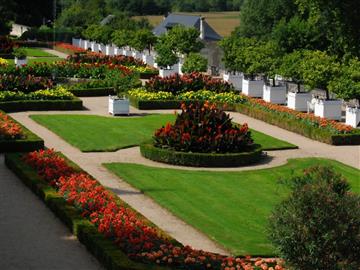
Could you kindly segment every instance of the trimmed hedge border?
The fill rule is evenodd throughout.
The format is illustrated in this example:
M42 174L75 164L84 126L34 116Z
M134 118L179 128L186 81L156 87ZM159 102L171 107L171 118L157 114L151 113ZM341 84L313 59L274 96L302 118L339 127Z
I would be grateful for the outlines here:
M9 140L0 140L0 152L26 152L33 151L44 148L44 140L42 139L22 125L17 121L10 116L9 117L10 119L20 125L25 136L25 138L23 139Z
M139 74L141 80L142 79L150 79L154 77L159 75L158 71L157 73L149 73L143 72Z
M196 167L235 167L248 165L253 164L257 162L261 159L262 155L262 149L260 145L255 145L253 151L249 152L216 154L210 153L198 153L180 152L156 147L151 143L144 143L140 145L141 155L151 160L175 165L191 166Z
M96 227L89 221L81 216L79 212L75 207L70 205L57 193L55 189L50 186L37 175L37 172L30 167L21 160L21 153L5 154L5 163L8 168L16 174L18 178L36 194L65 224L70 230L89 251L104 265L106 269L113 270L170 270L171 268L157 266L157 265L144 264L132 261L109 239L97 231Z
M40 110L38 111L47 110L83 110L83 103L80 99L76 98L72 100L22 100L12 101L0 102L0 110L7 112L13 112L33 110Z
M332 134L328 131L320 128L313 127L299 121L287 118L288 117L282 117L281 114L277 114L272 112L266 111L243 104L236 104L234 109L238 112L260 120L265 122L296 133L302 135L311 139L333 145L360 145L360 132L357 134Z
M76 96L79 97L89 97L104 96L113 95L115 94L115 90L113 87L110 87L106 88L98 88L80 89L75 89L67 90Z

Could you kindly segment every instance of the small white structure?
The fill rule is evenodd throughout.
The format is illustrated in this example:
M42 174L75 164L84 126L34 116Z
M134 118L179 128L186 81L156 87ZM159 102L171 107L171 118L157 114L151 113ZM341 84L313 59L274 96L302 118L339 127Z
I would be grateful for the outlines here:
M87 40L84 40L84 44L83 42L84 46L83 49L88 50L90 47L91 49L91 42Z
M310 102L312 97L311 98L311 94L307 92L288 92L287 99L287 107L294 110L306 112L308 108L308 102Z
M146 64L150 66L154 66L154 57L151 55L143 54L142 59L142 61Z
M109 96L108 109L109 114L112 114L113 116L118 115L129 115L129 99L125 98L126 97L120 98L116 96Z
M80 44L81 39L72 38L72 45L77 47L81 47Z
M333 120L341 120L341 115L342 109L341 111L342 101L340 100L329 100L317 99L315 103L314 111L314 115L317 116Z
M264 85L263 88L263 99L268 102L276 104L286 104L286 86L279 85L275 86Z
M10 33L10 35L18 37L21 37L22 34L27 31L32 27L20 24L12 24L12 29Z
M136 58L134 59L140 59L138 60L142 59L142 53L141 53L138 51L132 51L132 57Z
M97 42L91 41L93 42L90 42L91 51L94 52L99 52L99 44L95 43Z
M242 93L250 97L258 97L262 98L263 93L264 81L262 80L251 80L243 79L242 88Z
M353 107L347 106L346 109L346 124L351 126L355 128L358 127L358 126L360 122L360 108L358 107Z
M244 78L243 74L239 72L228 72L223 74L223 80L233 85L235 89L236 90L241 91L242 89L243 78Z
M160 68L159 71L159 76L163 78L166 77L171 76L169 75L177 74L178 72L178 70L179 68L177 64L171 67L165 68L167 69Z
M98 44L99 52L100 52L104 54L106 53L106 45L100 44Z
M132 51L127 49L123 49L122 54L122 55L127 56L132 56Z
M17 67L21 67L19 66L26 65L27 63L27 59L26 57L22 59L17 59L19 58L15 57L14 62L16 66Z
M105 54L109 56L113 56L114 54L114 46L110 45L106 45L105 50Z

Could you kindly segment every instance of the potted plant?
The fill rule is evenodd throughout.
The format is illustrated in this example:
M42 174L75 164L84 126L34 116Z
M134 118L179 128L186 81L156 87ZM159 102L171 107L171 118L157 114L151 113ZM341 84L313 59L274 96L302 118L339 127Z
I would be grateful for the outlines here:
M278 104L286 104L286 85L276 83L276 79L275 78L277 74L282 61L282 53L280 49L272 42L268 42L262 45L259 49L261 51L260 58L260 64L262 67L262 72L264 75L265 83L263 87L263 99L268 102Z
M119 54L121 54L126 56L130 56L132 55L131 48L129 48L129 44L131 43L132 37L133 35L131 31L125 30L117 30L113 32L111 41L119 48L116 51L117 56Z
M190 53L185 59L184 63L182 66L182 71L183 73L202 72L206 72L208 63L207 59L202 56L198 53Z
M178 63L178 58L171 48L167 43L158 42L155 48L157 52L156 61L156 62L159 68L160 66L159 75L161 78L166 77L176 73L178 73L178 66L175 64Z
M127 91L131 90L136 84L138 80L138 78L133 75L123 75L119 77L118 77L116 81L114 84L117 94L116 96L109 96L108 105L108 113L114 116L117 115L125 115L123 114L129 115L129 100L126 95Z
M16 48L13 50L13 54L15 58L14 62L17 67L19 66L26 65L27 63L27 58L26 51L22 48Z
M360 122L360 72L360 61L357 59L352 59L347 63L343 64L341 68L341 75L331 81L329 85L329 89L339 97L349 102L346 107L346 124L356 128Z
M309 90L317 88L325 91L326 99L316 98L314 106L314 112L315 116L317 116L334 120L341 120L342 104L342 100L334 99L330 99L329 84L333 79L338 77L340 73L340 64L336 61L335 57L327 55L325 52L319 51L306 51L304 54L304 58L301 63L304 79L305 87Z
M280 74L286 81L291 82L297 85L295 92L289 91L287 95L287 107L288 107L294 110L301 111L307 111L307 105L309 101L310 103L311 98L311 94L307 91L302 91L301 86L304 82L303 77L303 73L301 67L301 63L304 57L304 51L300 50L297 50L283 56L281 64L278 71Z

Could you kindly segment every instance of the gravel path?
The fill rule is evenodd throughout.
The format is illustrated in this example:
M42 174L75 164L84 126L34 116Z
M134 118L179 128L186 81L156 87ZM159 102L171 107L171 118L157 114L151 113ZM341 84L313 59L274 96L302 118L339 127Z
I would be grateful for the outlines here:
M146 159L141 156L137 147L106 153L102 152L98 153L83 153L67 143L55 134L31 120L28 116L31 114L91 114L109 116L107 112L107 97L96 97L92 98L83 98L84 105L88 110L72 112L70 111L32 112L22 112L10 114L17 120L44 139L47 147L54 148L62 152L101 182L105 186L111 189L125 201L180 242L198 248L219 253L228 254L228 252L210 239L205 235L188 225L165 209L161 207L152 200L134 188L105 169L101 164L111 162L125 162L143 164L150 166L184 169L187 170L221 170L225 171L254 170L262 168L268 168L285 164L288 158L315 157L321 157L334 159L356 168L360 168L360 146L333 146L311 140L299 135L246 116L238 113L231 113L234 121L239 122L247 122L249 126L259 131L294 144L299 146L299 149L278 151L268 151L268 157L262 163L251 167L229 168L193 168L173 166L155 162ZM149 113L173 113L174 110L146 111L140 111L132 107L130 112L134 115L141 115Z
M39 198L35 195L10 171L4 165L3 155L0 155L0 260L0 269L7 270L36 269L34 270L47 269L72 270L70 269L88 270L103 269L98 262L74 236L70 232L62 223L44 204Z
M65 58L63 59L67 58L68 54L63 53L49 48L42 48L40 49L48 53L52 54L61 58Z

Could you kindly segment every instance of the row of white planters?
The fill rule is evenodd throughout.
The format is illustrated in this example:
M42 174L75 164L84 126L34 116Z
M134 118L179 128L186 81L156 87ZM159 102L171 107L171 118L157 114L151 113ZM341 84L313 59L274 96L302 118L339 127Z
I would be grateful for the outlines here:
M328 100L316 99L312 105L311 103L312 97L310 93L299 92L301 93L290 92L286 94L286 86L266 86L262 80L248 80L244 79L242 74L238 73L239 74L224 74L224 80L232 84L236 90L241 90L243 94L252 97L256 97L263 98L265 101L276 104L287 104L287 107L299 111L307 111L310 103L313 107L315 117L316 116L333 120L341 120L342 110L342 100ZM356 128L360 122L360 108L346 107L346 124Z

